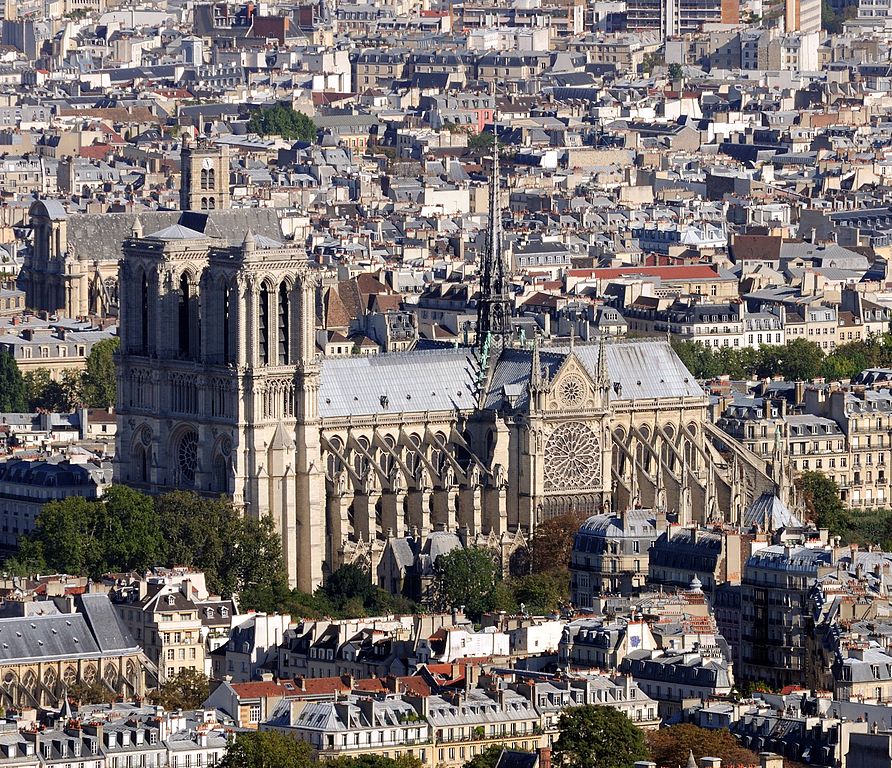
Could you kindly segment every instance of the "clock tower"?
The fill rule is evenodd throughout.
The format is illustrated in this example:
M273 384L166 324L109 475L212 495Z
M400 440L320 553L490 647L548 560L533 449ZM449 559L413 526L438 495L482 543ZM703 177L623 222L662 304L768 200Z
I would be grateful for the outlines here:
M230 208L230 157L229 148L225 146L215 146L203 143L193 147L188 139L184 137L181 150L181 173L180 210L205 212Z

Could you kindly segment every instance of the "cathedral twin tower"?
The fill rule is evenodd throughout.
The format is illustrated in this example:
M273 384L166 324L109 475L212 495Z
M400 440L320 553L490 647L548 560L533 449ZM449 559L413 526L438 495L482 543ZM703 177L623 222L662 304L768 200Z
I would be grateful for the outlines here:
M316 409L319 374L315 349L315 276L308 270L304 253L248 231L241 246L232 246L179 223L144 237L138 230L124 243L121 270L121 363L119 370L117 478L136 487L193 489L201 493L224 493L257 516L272 515L281 534L291 582L311 590L321 573L323 554L323 517L310 511L323 508L324 482L318 466L319 438Z

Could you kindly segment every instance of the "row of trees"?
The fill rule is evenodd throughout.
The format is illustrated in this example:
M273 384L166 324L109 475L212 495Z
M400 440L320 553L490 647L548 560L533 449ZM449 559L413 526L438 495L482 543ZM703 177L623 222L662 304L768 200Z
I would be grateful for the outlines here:
M59 380L52 379L49 369L40 368L22 375L13 356L5 351L0 351L0 412L26 412L41 409L60 412L68 412L80 405L99 408L109 408L115 405L116 389L114 355L119 345L119 339L115 337L97 342L92 348L83 371L65 371Z
M243 607L307 617L344 617L417 612L419 607L404 597L378 589L368 571L356 565L343 566L311 594L288 588L280 540L271 520L247 518L239 514L227 498L205 498L192 492L177 491L154 497L121 485L113 485L97 500L74 497L48 503L41 509L31 533L22 536L18 553L3 564L7 573L23 575L49 571L88 575L94 579L111 572L144 571L154 565L184 565L204 570L209 589L226 596L238 594ZM444 610L463 605L469 617L477 621L484 612L498 610L513 612L522 606L530 612L547 614L558 611L568 601L569 563L573 539L583 516L564 514L541 523L531 543L530 561L521 567L522 573L503 580L501 569L491 553L482 549L458 549L437 559L434 583L435 607Z
M32 532L20 538L19 552L3 564L6 572L23 575L46 571L88 575L95 579L108 572L142 571L154 565L184 565L203 569L210 589L224 595L238 594L244 606L263 610L276 607L268 599L269 592L288 593L280 539L270 519L252 519L241 516L227 498L208 499L191 492L180 491L153 497L122 485L113 485L97 501L75 496L46 504L38 515Z
M748 379L781 375L788 380L808 380L818 377L834 380L851 378L867 368L892 366L892 333L870 334L867 339L839 346L826 355L817 344L803 339L795 339L783 345L764 345L757 348L711 347L692 341L673 341L673 348L694 376L703 379L729 374L732 379Z
M708 756L721 758L723 764L739 766L755 766L760 762L756 754L741 747L727 730L707 730L687 723L645 733L615 708L603 706L581 706L564 710L559 721L560 736L554 745L553 762L561 768L631 768L638 760L651 760L662 766L682 766L692 752L696 760ZM279 733L258 731L238 735L228 748L218 768L312 768L313 752L309 744ZM421 763L413 756L405 755L395 759L371 754L358 757L340 757L325 763L336 768L420 768ZM464 768L494 768L503 749L502 745L493 745L465 763Z

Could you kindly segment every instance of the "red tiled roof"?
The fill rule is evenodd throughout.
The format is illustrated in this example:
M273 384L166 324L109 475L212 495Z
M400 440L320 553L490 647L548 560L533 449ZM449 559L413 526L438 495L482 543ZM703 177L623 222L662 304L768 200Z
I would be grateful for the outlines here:
M283 684L269 681L253 681L255 682L237 683L232 684L232 688L241 699L261 698L284 695L285 689Z
M382 693L386 690L380 679L376 678L371 678L369 679L363 679L355 680L353 686L355 690L370 692L377 692Z
M424 696L429 696L432 692L430 686L420 677L416 676L397 677L398 690L411 695Z

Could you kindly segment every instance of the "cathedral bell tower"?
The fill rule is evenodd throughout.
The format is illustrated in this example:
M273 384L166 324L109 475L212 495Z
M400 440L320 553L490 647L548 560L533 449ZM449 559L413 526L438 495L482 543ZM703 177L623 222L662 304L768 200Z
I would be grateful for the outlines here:
M116 480L152 490L184 488L208 495L226 494L251 517L271 517L280 535L290 583L310 592L321 578L324 549L324 478L318 466L320 453L317 408L319 377L315 348L315 279L302 250L247 232L242 245L230 246L179 224L144 237L136 232L125 243L121 268L122 302L122 345L118 379Z
M231 208L230 181L230 152L228 147L224 145L215 146L203 144L194 147L188 137L183 137L181 148L181 167L180 210L185 211L194 211L205 212Z

